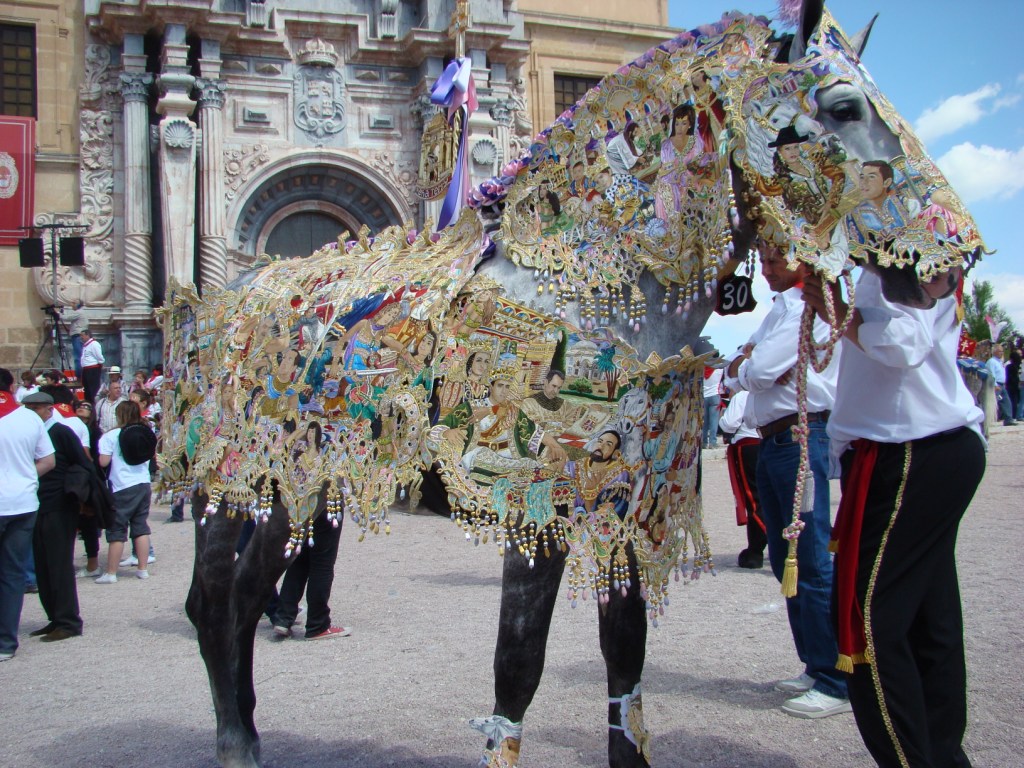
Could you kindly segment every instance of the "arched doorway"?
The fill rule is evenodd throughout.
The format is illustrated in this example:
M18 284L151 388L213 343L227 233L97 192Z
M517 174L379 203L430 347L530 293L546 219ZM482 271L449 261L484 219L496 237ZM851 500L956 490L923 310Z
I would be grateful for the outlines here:
M235 225L237 254L245 260L253 259L263 253L284 257L308 255L326 243L334 241L346 229L353 237L365 224L373 233L402 222L403 217L380 188L356 169L331 165L321 161L286 167L267 178L248 194Z

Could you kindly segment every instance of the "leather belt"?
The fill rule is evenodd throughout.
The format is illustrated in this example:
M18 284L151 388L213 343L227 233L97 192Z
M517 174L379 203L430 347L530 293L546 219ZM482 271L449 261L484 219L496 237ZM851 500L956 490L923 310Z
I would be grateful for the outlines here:
M798 414L794 413L780 418L765 425L757 429L758 433L763 440L788 429L798 424ZM827 422L830 415L830 411L826 410L825 411L810 413L807 416L808 423L823 422Z

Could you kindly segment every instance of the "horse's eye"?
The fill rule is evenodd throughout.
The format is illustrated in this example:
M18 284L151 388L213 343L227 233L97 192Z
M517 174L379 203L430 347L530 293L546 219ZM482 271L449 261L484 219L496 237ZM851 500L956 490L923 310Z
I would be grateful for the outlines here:
M851 101L845 101L843 102L838 102L829 109L830 116L837 121L842 122L854 122L862 119L862 112L859 104Z

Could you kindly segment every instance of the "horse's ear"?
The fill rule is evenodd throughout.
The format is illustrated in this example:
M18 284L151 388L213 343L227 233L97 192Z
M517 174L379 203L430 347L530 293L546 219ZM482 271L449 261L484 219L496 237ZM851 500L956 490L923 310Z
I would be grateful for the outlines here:
M811 36L820 23L824 7L824 0L803 0L801 6L800 21L791 46L789 60L794 63L804 57L806 48Z
M851 45L857 53L858 58L862 58L863 52L866 47L868 40L874 24L877 20L878 14L876 13L864 28L857 33L851 41Z

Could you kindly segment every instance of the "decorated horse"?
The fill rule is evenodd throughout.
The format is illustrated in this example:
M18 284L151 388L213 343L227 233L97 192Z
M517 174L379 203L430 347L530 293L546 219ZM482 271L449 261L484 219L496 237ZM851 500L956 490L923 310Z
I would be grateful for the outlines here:
M595 599L608 678L608 754L611 767L650 765L641 694L647 627L666 609L669 584L714 568L700 508L701 382L711 350L698 347L699 334L716 303L720 283L752 260L759 241L772 242L834 281L860 262L881 271L887 289L909 303L928 301L920 286L973 261L983 248L973 222L909 128L879 92L858 61L867 32L849 41L819 2L800 8L796 35L775 33L766 19L734 13L666 42L608 76L493 179L472 191L462 217L436 235L399 227L325 246L307 259L264 262L223 290L198 296L192 286L171 284L163 314L168 374L162 460L165 482L192 499L197 552L187 607L208 672L216 711L218 760L231 768L260 764L252 668L254 631L275 583L296 553L312 545L312 521L320 514L338 526L346 515L363 533L389 529L392 502L424 486L473 540L496 542L504 560L493 713L472 722L488 738L482 765L517 765L525 713L540 682L551 616L566 568L569 602ZM256 521L255 534L236 561L235 545L245 520Z

